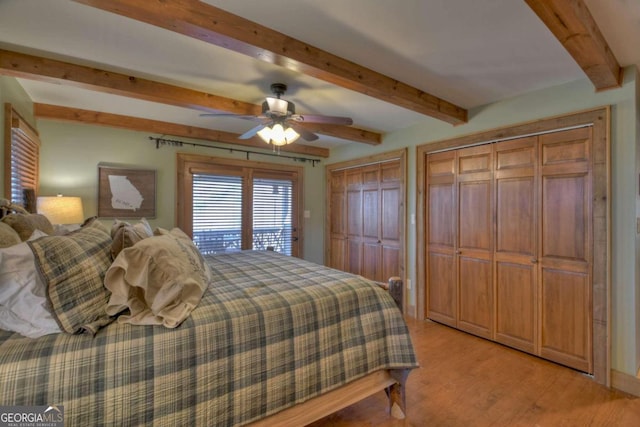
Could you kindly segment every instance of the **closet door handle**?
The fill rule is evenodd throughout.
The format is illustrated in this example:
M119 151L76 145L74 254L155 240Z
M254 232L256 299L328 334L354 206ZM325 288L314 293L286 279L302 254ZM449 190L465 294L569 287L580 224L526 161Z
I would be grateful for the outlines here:
M538 262L537 258L531 258L531 262L532 264L536 264Z
M457 250L456 249L455 254L459 255L463 252L461 250Z

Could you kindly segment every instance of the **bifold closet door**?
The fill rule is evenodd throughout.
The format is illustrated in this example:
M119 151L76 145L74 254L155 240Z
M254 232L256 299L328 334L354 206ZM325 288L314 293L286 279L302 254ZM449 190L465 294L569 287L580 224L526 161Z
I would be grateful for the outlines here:
M445 152L429 154L426 160L427 243L426 258L426 314L429 318L588 373L593 373L593 325L592 280L593 250L592 127L583 127Z
M345 171L337 171L332 173L330 183L331 187L330 196L329 221L330 257L328 261L328 266L341 270L346 270L347 243L345 222L346 202L345 196L346 186L346 175Z
M361 168L346 171L346 204L345 208L346 218L346 250L347 248L345 271L355 274L361 274L362 270L363 256L363 243L362 239L363 229L363 214L364 210L363 201L363 193L362 189L363 183L363 174Z
M456 241L457 218L456 183L455 177L456 169L456 151L430 154L427 158L426 170L427 178L426 197L427 221L426 228L427 235L426 268L427 284L426 291L426 314L428 318L457 328L457 294Z
M458 216L457 247L456 251L458 270L458 328L486 338L493 338L493 214L493 148L491 144L457 150L457 182Z
M496 341L532 353L537 353L536 338L538 329L537 298L537 197L536 184L538 157L538 143L537 136L495 143L496 236L495 267L496 299Z
M380 250L380 226L381 218L380 214L381 208L379 186L380 175L378 165L372 165L361 168L362 172L363 180L361 188L362 194L362 233L360 237L362 248L362 266L359 274L370 279L381 281L381 272L382 268Z
M432 319L487 338L492 338L493 328L492 254L493 250L492 165L492 145L487 145L429 155L427 162L428 183L427 192L428 225L427 276L429 285L427 289L427 316Z
M330 181L331 189L330 193L331 201L329 222L331 251L329 259L329 266L385 283L390 277L402 275L402 263L401 244L403 229L402 216L404 212L402 169L400 161L392 160L383 163L351 168L346 170L332 172Z
M401 166L399 160L380 164L379 209L381 213L378 239L380 258L377 276L379 281L387 282L390 277L400 275L402 259L401 248L402 224L403 206Z
M591 126L541 136L541 229L540 238L541 258L540 302L541 330L541 356L586 372L593 372L592 342L592 290L591 279L592 251L591 172Z

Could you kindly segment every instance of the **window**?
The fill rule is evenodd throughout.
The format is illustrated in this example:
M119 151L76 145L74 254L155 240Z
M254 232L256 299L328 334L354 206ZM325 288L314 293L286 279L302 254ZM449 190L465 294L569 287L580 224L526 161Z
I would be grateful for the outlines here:
M266 249L270 247L279 252L290 255L292 250L292 243L295 239L292 220L292 194L293 184L292 180L259 178L253 178L253 201L252 205L253 219L253 231L252 235L253 249Z
M242 250L242 196L243 192L242 177L199 173L193 175L193 241L203 254L208 254L238 250Z
M40 141L37 132L21 118L19 114L7 103L5 107L5 187L5 197L9 198L13 203L24 205L24 190L30 189L37 193L39 164L39 153Z
M302 168L232 160L182 154L178 154L178 226L191 234L195 244L205 254L239 251L244 249L265 250L270 249L287 255L300 256L298 236L302 234L299 228L299 193Z

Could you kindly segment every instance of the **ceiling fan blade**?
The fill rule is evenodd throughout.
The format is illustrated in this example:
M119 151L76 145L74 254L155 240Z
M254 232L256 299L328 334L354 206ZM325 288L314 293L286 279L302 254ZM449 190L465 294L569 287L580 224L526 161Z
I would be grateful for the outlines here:
M307 130L300 126L299 126L294 122L290 122L288 123L304 140L309 141L314 141L318 139L320 138L315 134Z
M261 130L266 126L269 124L267 123L261 123L238 137L240 139L248 139L254 136Z
M350 117L330 116L320 115L302 114L298 114L291 118L297 121L301 122L314 123L325 124L348 125L353 125L353 121Z
M266 116L262 115L258 116L254 115L241 115L230 113L205 113L198 115L201 117L230 117L237 118L245 120L250 120L263 119L267 118Z

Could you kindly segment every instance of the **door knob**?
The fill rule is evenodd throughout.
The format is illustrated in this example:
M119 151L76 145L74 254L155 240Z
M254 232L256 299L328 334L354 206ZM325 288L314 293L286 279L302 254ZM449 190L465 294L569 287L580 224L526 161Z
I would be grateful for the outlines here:
M536 264L538 262L537 258L531 258L531 263Z

